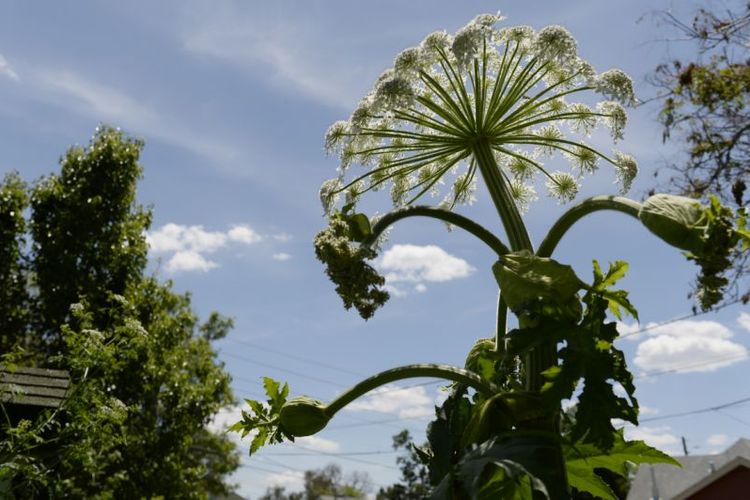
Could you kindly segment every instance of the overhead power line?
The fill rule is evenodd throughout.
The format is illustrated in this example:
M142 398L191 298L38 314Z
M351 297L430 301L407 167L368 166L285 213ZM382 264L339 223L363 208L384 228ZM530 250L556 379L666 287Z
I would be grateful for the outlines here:
M712 412L718 412L727 408L750 402L750 397L746 397L744 398L714 406L681 412L646 418L639 421L642 423L668 419Z
M650 324L635 331L619 335L618 338L627 338L669 324L705 315L709 313L718 311L741 302L741 299L738 298L706 311L702 311L697 313L692 313L660 322Z

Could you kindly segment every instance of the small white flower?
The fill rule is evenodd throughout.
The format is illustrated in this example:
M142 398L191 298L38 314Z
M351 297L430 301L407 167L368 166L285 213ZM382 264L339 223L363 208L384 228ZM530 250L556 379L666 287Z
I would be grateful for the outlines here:
M353 204L357 202L359 197L365 188L365 184L363 180L360 180L347 188L345 192L345 200L346 204Z
M325 135L325 149L328 154L331 154L341 148L341 144L349 132L349 122L341 120L334 123L329 127Z
M330 213L339 196L339 191L342 184L340 178L335 178L324 181L321 186L319 194L322 205L326 214Z
M634 158L630 155L619 152L615 152L615 165L617 181L621 186L620 194L625 194L630 188L634 179L638 172L637 164Z
M548 26L539 31L534 44L534 48L540 58L544 60L553 61L563 66L567 66L577 61L577 43L575 39L568 30L560 26L552 25L554 26Z
M352 132L357 132L362 128L366 128L374 113L372 103L372 99L368 96L361 100L349 119L349 126Z
M617 69L611 69L599 75L595 80L595 90L599 93L624 104L632 104L635 100L633 86L633 82L627 74L621 70Z
M499 11L495 14L491 14L487 13L476 16L470 23L486 28L492 28L494 25L503 20L506 19L506 16L501 15Z
M529 49L533 40L534 40L535 34L534 30L529 26L515 26L511 27L505 28L500 32L501 39L507 42L513 42L521 45L522 48Z
M470 23L457 32L453 40L452 47L452 51L458 62L460 68L464 69L468 67L481 49L487 31L482 27L478 25Z
M615 142L619 139L623 139L623 132L627 122L627 114L622 105L617 102L611 101L606 101L598 103L597 108L600 113L607 116L601 117L603 122L610 128L612 137Z
M396 73L401 76L411 77L417 74L427 65L427 61L421 48L417 47L412 47L401 52L394 60L394 69Z
M397 75L390 78L380 81L376 88L374 98L377 108L388 109L386 110L408 108L414 101L416 97L415 91L409 79Z
M423 57L425 57L431 62L439 60L439 52L447 52L452 43L452 37L445 31L437 31L430 34L421 42L420 46L423 51Z
M546 186L550 195L558 199L560 203L572 201L578 193L579 187L578 181L571 174L567 172L558 171L551 174L551 178L547 179Z
M535 133L543 142L550 142L547 144L540 146L541 151L546 154L553 154L556 150L557 143L556 141L563 138L564 136L561 130L556 126L552 125L548 125L537 130Z
M592 111L587 105L580 103L573 103L568 106L568 113L575 113L577 116L569 122L572 129L576 132L585 135L589 135L596 126L598 121L596 116L594 116Z
M453 204L465 204L472 205L476 200L474 194L476 190L476 176L469 177L469 172L457 176L453 185L452 192Z
M412 180L407 174L401 173L393 176L393 182L390 193L394 206L402 206L406 201L406 197L412 185Z
M592 150L581 145L575 147L572 153L568 154L569 157L574 166L578 169L581 175L594 173L598 168L598 164L599 156Z
M521 181L527 181L532 179L538 168L529 156L529 155L522 151L515 151L520 156L513 156L508 159L506 164L514 179Z
M515 201L518 208L521 213L525 213L528 209L531 203L532 203L538 199L536 191L532 185L517 180L513 180L510 185L510 192Z

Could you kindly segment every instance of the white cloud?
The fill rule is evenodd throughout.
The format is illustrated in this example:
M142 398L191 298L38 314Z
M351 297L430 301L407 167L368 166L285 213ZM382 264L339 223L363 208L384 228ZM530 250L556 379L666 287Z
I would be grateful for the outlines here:
M165 269L168 273L176 273L186 271L197 271L206 272L219 266L217 263L206 258L199 253L192 251L178 251L168 260Z
M3 75L15 81L19 81L20 80L18 75L15 71L10 65L4 56L0 53L0 75Z
M229 426L241 419L241 406L230 406L219 410L213 417L206 427L213 432L225 432Z
M401 418L415 418L430 417L434 415L434 400L429 397L424 387L420 386L405 388L400 388L391 385L387 385L370 392L367 396L348 405L346 410L355 411L373 411L394 414Z
M207 271L217 267L219 264L207 258L206 254L214 253L232 243L251 245L262 240L262 236L246 225L234 225L227 232L215 231L208 231L199 225L188 226L169 223L145 235L151 252L155 254L173 254L167 259L166 272L173 273L184 271Z
M737 319L737 323L744 329L749 332L750 332L750 314L741 311Z
M714 371L746 359L748 354L747 348L743 345L732 341L733 333L723 325L714 321L683 320L651 328L644 333L651 337L638 344L634 364L646 372L674 371L680 373Z
M325 453L332 453L340 451L340 444L335 441L314 436L306 436L306 437L295 438L295 444L299 445L304 448Z
M226 245L228 237L226 233L207 231L200 225L187 226L169 223L160 228L147 234L147 241L151 251L158 253L162 253L187 250L199 253L211 253Z
M725 434L711 434L706 440L707 445L712 446L723 446L729 443L730 437Z
M661 413L658 409L650 407L644 405L640 405L639 408L639 414L642 415L655 415Z
M247 225L235 225L228 231L227 235L230 240L242 243L249 244L255 243L261 240L263 238L260 235Z
M631 324L628 324L624 322L618 321L616 324L617 332L622 336L626 336L631 340L635 340L642 335L636 332L640 332L641 327L639 323L635 322Z
M198 13L194 10L185 20L184 47L188 52L217 59L253 76L265 78L278 87L286 88L326 104L349 109L354 106L364 92L362 86L362 73L375 76L378 68L366 66L362 58L357 58L351 43L339 44L322 23L310 23L308 19L295 19L292 12L282 17L267 14L262 7L254 5L252 9L244 9L240 6L233 6L212 4L211 8Z
M304 475L302 472L293 470L286 470L281 472L270 474L265 477L265 484L272 486L280 486L285 488L287 492L304 490Z
M274 253L272 256L273 259L279 261L285 261L290 260L292 256L287 253L281 252L279 253Z
M292 235L285 233L277 233L271 235L271 238L277 241L282 243L290 241L293 238Z
M407 292L394 284L404 282L415 283L415 291L423 292L427 289L423 282L443 282L467 277L476 270L469 263L462 259L451 255L441 248L434 245L421 246L406 244L399 244L390 248L374 263L384 275L387 283L386 288L396 296L404 296Z
M661 427L625 427L625 434L627 440L641 440L652 446L660 449L668 453L675 453L677 450L676 446L680 441L678 437L670 433L671 429L669 426L663 426Z

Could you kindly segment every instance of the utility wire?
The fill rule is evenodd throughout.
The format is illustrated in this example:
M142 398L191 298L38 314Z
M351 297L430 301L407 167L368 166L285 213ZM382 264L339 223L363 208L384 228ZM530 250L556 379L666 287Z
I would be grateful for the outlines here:
M708 407L687 411L652 417L639 420L642 423L668 419L712 412L719 412L724 409L739 405L745 403L750 402L750 397L746 397L744 398L714 406Z
M361 373L318 361L313 359L288 353L283 351L265 347L257 343L239 340L228 337L224 340L235 343L248 346L258 350L264 351L298 361L318 366L343 373L360 377L364 377L365 375Z
M712 309L696 313L692 313L660 322L654 323L641 328L639 330L619 335L618 338L626 338L669 324L704 315L712 312L716 312L727 307L734 305L742 300L738 298L723 304Z

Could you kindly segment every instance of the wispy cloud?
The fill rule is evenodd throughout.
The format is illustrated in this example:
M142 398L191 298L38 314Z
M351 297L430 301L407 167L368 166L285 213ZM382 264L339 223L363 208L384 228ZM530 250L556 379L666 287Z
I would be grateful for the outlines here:
M145 235L151 252L155 254L164 254L169 256L166 265L166 272L175 273L183 271L200 271L205 272L217 267L219 265L205 256L232 244L251 245L260 241L264 238L248 225L235 225L225 232L219 231L208 231L199 225L186 226L173 223L169 223Z
M114 123L124 127L136 134L146 135L193 152L221 163L235 162L240 155L234 148L219 141L208 139L206 135L185 126L182 120L171 116L163 110L156 110L143 104L140 99L136 99L114 86L99 82L69 69L56 69L38 68L29 72L32 85L41 91L40 98L46 100L82 115L90 116L98 120Z
M323 103L347 109L352 109L362 94L363 74L371 73L375 77L374 68L367 67L347 44L336 43L321 23L310 23L308 19L296 19L292 15L272 16L255 3L250 10L224 4L222 9L212 4L211 12L202 11L199 16L194 13L187 19L183 42L186 50L194 54L218 59L238 69Z
M18 75L8 62L4 56L0 53L0 76L4 76L9 78L15 81L21 81Z
M720 323L713 321L683 320L661 325L651 323L646 325L647 330L640 334L627 337L632 340L646 339L640 342L637 348L634 364L646 372L673 371L677 373L702 372L710 372L739 362L748 358L748 349L742 344L733 341L734 333L728 328ZM633 333L640 329L635 325L619 324L618 329L622 333ZM743 319L741 315L738 321L741 325Z
M274 253L272 256L273 259L277 261L286 261L291 259L292 257L290 254L282 252L278 252L280 253Z

